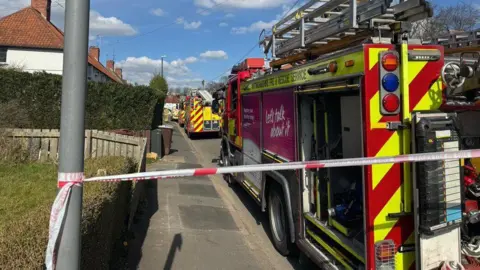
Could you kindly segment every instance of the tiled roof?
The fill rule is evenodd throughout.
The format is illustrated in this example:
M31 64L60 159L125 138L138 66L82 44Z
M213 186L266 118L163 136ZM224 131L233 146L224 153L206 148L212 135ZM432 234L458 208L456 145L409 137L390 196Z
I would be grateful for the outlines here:
M7 46L53 49L63 49L63 34L52 24L45 19L38 11L31 7L27 7L17 12L0 19L0 45Z
M64 40L63 32L50 22L45 19L38 11L31 7L27 7L10 15L0 18L0 46L5 46L29 48L48 49L58 49L63 50ZM121 83L125 82L115 74L114 71L110 71L97 60L90 56L88 56L88 63L94 67L114 81Z
M114 72L109 70L98 61L91 56L89 54L88 58L88 62L98 70L103 73L107 76L114 81L121 83L124 83L122 79L117 76Z
M178 103L180 102L180 98L177 96L170 95L166 97L165 102L166 103Z

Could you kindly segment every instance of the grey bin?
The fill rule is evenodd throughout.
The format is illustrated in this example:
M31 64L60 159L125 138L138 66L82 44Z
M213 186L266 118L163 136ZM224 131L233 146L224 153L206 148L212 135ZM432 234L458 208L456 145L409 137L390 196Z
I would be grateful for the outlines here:
M151 133L151 150L149 151L156 153L158 156L158 158L162 158L164 154L162 150L163 150L162 139L162 130L158 128L150 131Z
M158 127L162 130L162 135L164 151L165 155L171 154L170 153L170 152L172 141L173 131L173 127L169 125L163 125Z

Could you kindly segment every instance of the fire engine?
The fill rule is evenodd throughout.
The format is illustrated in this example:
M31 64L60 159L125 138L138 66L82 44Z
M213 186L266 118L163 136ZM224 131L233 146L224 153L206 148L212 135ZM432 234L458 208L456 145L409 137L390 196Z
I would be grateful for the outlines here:
M186 101L184 129L189 138L194 135L205 133L220 133L220 126L221 118L219 114L212 111L212 103L214 100L212 96L208 91L204 90L192 90L187 97Z
M185 119L186 107L187 101L186 103L186 98L182 98L182 99L180 103L180 109L179 113L178 122L180 127L184 127Z
M424 43L408 38L408 23L432 16L431 7L426 1L409 0L393 5L391 0L350 1L346 0L310 1L274 25L271 35L263 35L260 41L266 55L272 54L268 69L261 58L251 58L233 67L226 90L220 156L221 166L281 163L300 161L392 156L425 152L454 151L468 147L479 148L480 127L473 122L480 107L475 94L480 89L479 68L479 32L464 33ZM240 184L268 214L273 244L281 255L294 255L299 250L324 269L454 269L476 261L480 254L480 245L472 227L478 218L478 199L480 192L476 171L468 160L448 160L410 164L392 164L290 171L251 172L224 176L230 184ZM463 169L464 161L470 164L470 183L464 183ZM470 207L468 211L464 207L467 202Z

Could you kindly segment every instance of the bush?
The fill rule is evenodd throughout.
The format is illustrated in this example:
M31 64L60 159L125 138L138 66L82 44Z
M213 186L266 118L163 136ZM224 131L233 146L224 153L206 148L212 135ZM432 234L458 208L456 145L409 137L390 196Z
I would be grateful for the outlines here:
M55 164L47 163L34 163L16 164L0 163L0 227L0 269L42 269L48 237L48 224L50 211L56 192L56 185L57 169ZM131 183L126 181L121 183L85 183L84 190L82 220L82 269L107 269L114 242L120 239L129 208L128 206L131 193ZM85 173L87 177L96 175L99 169L109 174L120 174L134 172L136 167L132 160L119 157L103 157L85 161Z
M48 74L44 72L36 73L21 72L10 69L0 69L0 127L21 128L58 129L60 124L60 112L62 77L58 75ZM144 86L134 86L115 83L103 83L89 82L86 103L86 110L85 121L86 129L98 129L102 130L121 129L142 130L151 128L155 107L158 103L163 106L164 95L154 89Z

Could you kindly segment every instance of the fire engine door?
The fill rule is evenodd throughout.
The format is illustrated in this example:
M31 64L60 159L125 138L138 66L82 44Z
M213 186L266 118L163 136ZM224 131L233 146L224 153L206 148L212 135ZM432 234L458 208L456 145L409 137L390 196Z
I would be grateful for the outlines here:
M300 152L302 160L319 160L328 159L325 147L327 140L325 125L325 118L326 114L324 101L323 97L316 95L300 95L298 101L299 114L301 133L301 141ZM304 171L302 178L304 182L303 203L303 208L305 213L309 212L313 214L320 220L326 220L328 217L328 191L327 193L328 180L326 170L316 170L312 171Z

